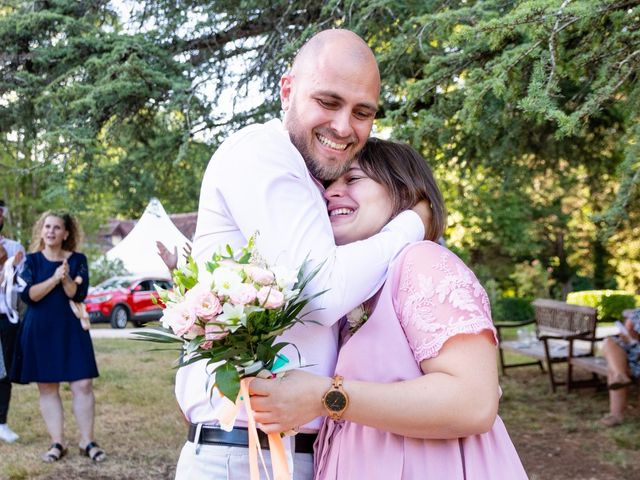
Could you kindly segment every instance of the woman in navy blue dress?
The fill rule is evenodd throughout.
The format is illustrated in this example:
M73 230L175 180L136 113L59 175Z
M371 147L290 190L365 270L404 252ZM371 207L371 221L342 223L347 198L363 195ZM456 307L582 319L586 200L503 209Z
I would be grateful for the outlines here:
M84 255L75 251L81 239L81 231L76 221L70 214L45 212L34 225L31 249L26 259L22 277L27 284L21 296L28 306L24 319L21 323L12 374L13 381L19 383L37 382L39 391L40 409L52 441L51 447L41 458L46 462L55 462L66 454L63 425L63 408L59 391L60 382L69 382L73 400L73 410L80 433L80 451L96 462L106 459L104 451L95 443L93 435L94 417L94 397L92 381L98 374L91 338L71 309L70 300L80 302L86 297L89 283L87 261Z

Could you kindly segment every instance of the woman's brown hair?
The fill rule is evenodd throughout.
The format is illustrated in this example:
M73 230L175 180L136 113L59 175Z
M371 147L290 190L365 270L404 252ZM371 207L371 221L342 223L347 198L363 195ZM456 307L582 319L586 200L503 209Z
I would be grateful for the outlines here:
M446 223L446 213L443 197L431 170L424 158L408 144L400 143L370 137L357 157L360 167L366 175L387 188L393 203L393 217L404 210L409 209L422 200L426 200L430 204L432 217L430 227L425 234L425 239L437 242L443 234Z
M30 246L30 252L36 252L44 249L44 243L41 237L42 228L46 218L51 216L59 218L63 220L65 230L68 232L68 237L62 242L62 249L68 251L74 252L79 246L83 237L83 233L78 221L70 214L65 212L45 211L39 218L33 226L32 234L32 238Z

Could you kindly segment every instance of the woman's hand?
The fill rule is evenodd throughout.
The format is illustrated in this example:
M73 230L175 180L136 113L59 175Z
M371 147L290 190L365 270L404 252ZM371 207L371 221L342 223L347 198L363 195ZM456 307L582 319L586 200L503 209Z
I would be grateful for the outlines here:
M73 289L77 286L71 280L69 276L69 266L67 261L65 258L61 265L57 267L51 277L39 283L32 286L29 290L29 296L32 301L37 302L39 301L56 288L57 285L62 284L67 296L71 297L69 285L73 285Z
M69 272L69 266L66 259L64 259L62 263L59 267L57 267L53 275L53 277L56 281L56 283L60 283L68 276Z
M300 370L292 370L279 377L272 379L255 378L250 384L251 405L255 413L256 422L260 424L260 428L267 433L284 432L289 430L296 429L317 417L326 414L322 404L322 397L331 385L331 379Z

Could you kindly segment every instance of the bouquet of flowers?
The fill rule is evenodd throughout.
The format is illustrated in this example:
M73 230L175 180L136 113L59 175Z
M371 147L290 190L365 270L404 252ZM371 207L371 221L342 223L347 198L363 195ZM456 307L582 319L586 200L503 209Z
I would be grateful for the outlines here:
M161 326L136 333L140 339L163 343L179 343L183 354L179 362L179 367L203 360L209 364L217 364L214 369L214 386L234 404L240 391L241 379L267 372L271 374L289 362L280 352L289 343L285 342L275 343L276 337L303 320L300 313L309 301L324 292L309 296L302 296L303 289L315 275L320 266L304 276L305 263L297 271L280 266L268 266L254 250L255 234L238 253L227 245L225 253L214 254L204 270L199 269L193 258L188 257L186 265L173 271L174 290L166 290L156 287L164 307Z

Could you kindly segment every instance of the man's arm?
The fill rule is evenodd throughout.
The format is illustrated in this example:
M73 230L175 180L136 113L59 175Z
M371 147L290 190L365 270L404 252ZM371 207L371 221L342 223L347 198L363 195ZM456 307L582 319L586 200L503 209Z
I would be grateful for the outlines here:
M313 182L308 176L304 162L288 139L286 132L265 127L235 140L232 145L223 145L213 158L206 172L201 193L197 235L194 244L194 256L201 262L209 258L218 246L213 240L216 232L208 231L209 225L219 229L220 216L233 219L234 224L227 227L239 229L245 239L259 230L258 248L262 256L271 264L282 264L296 269L308 256L312 267L322 264L320 271L309 285L308 292L327 291L309 304L308 310L321 309L314 313L314 320L330 325L374 293L384 281L387 269L394 256L407 244L424 238L424 227L416 212L404 212L388 224L381 233L368 239L339 247L335 244L324 201Z

